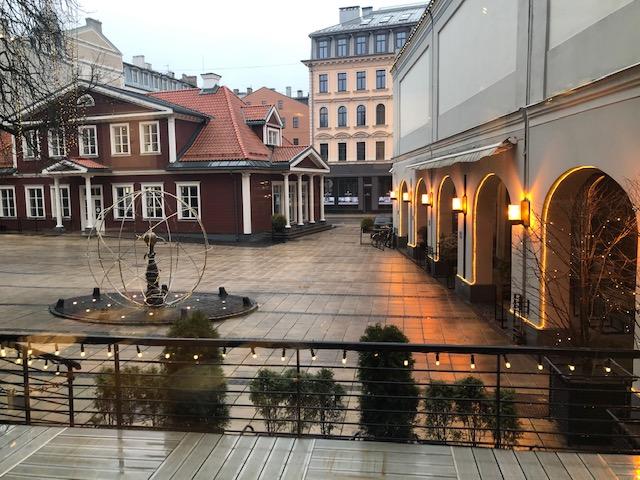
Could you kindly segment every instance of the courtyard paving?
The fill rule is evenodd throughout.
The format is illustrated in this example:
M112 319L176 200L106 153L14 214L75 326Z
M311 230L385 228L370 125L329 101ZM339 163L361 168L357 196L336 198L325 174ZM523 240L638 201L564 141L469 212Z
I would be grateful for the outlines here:
M498 327L480 318L473 309L395 250L381 251L359 243L358 223L351 219L343 219L331 230L285 243L267 246L216 245L210 250L205 274L199 287L200 291L217 291L219 286L225 286L230 293L251 296L259 302L259 310L250 315L222 322L218 327L222 337L357 341L367 326L375 323L394 324L401 328L413 343L508 344L508 339ZM0 329L28 329L76 333L163 334L167 327L113 326L88 324L52 317L47 308L59 298L89 293L95 283L87 265L87 240L79 236L1 235L0 243Z

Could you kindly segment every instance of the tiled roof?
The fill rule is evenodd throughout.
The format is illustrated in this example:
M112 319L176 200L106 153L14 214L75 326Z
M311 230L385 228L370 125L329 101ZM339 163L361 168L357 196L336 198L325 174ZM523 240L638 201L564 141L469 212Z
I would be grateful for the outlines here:
M360 17L313 32L309 36L320 36L362 30L367 30L375 28L384 28L417 23L420 19L428 3L424 3L384 8L381 8L370 13L370 14Z
M242 111L246 122L267 122L267 116L273 106L271 105L246 105L242 107Z
M69 158L70 161L80 166L91 170L108 169L108 167L96 161L90 159L82 158Z
M278 147L274 147L271 158L272 162L288 162L295 158L299 155L306 150L311 148L308 146L282 146Z
M244 160L258 160L268 162L271 155L270 148L266 146L246 122L243 108L248 106L229 89L225 86L221 86L211 93L202 94L199 88L151 93L148 95L204 113L212 117L180 159L181 162L197 161Z

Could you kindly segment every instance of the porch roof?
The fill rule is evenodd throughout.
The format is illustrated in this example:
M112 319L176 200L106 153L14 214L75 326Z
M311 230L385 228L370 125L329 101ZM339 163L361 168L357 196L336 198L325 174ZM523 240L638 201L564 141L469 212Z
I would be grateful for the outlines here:
M80 158L65 158L56 162L42 170L42 175L79 175L97 172L111 172L110 168L92 159Z

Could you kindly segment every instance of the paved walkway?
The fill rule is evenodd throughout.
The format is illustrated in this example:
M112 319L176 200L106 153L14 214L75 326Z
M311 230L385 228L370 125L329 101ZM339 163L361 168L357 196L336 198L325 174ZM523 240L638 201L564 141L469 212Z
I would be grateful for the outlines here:
M183 480L187 479L256 480L300 480L351 479L426 480L449 479L472 480L500 480L504 479L559 480L574 479L593 480L636 479L636 466L640 457L608 455L478 449L429 445L401 444L336 440L282 438L170 432L31 427L16 426L8 428L0 437L0 478L21 480L39 478L76 479Z
M335 229L286 243L264 247L238 246L214 246L209 255L206 273L200 286L201 291L216 291L222 284L230 293L253 296L259 303L259 310L249 316L225 321L219 326L220 336L357 341L367 326L378 322L397 324L413 342L438 343L504 344L509 342L497 327L484 321L468 306L395 250L381 251L359 243L358 225L348 219ZM48 236L0 235L0 329L18 328L72 332L107 332L125 334L164 333L165 327L119 327L84 324L51 316L47 307L59 298L90 293L94 283L86 263L87 240L77 236Z

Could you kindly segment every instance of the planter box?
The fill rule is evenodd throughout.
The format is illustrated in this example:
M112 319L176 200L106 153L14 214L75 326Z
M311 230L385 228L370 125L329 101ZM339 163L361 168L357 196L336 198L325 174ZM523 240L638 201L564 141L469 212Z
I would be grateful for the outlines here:
M581 365L577 365L575 373L570 374L566 371L567 367L549 360L550 368L549 415L557 421L560 431L565 433L569 445L611 446L613 441L610 435L619 433L614 420L609 413L610 410L629 411L624 407L629 407L631 403L633 377L626 371L613 372L608 376L598 373L594 376L578 374Z

